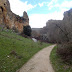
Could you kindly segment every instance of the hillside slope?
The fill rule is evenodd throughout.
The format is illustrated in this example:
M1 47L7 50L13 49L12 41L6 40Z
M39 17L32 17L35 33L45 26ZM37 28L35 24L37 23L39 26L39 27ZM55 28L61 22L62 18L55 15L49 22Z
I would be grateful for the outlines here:
M42 43L43 44L39 43L41 42L35 43L30 39L29 39L22 37L15 33L12 32L14 31L8 30L3 30L2 32L0 28L0 72L16 72L16 69L17 71L20 67L21 69L21 66L25 64L33 55L43 48L49 45L50 44Z

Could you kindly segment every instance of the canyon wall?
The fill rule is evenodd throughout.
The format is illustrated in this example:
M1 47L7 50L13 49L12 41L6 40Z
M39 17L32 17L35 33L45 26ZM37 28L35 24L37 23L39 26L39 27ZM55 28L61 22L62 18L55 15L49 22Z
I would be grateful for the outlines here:
M29 20L28 16L26 12L23 13L23 17L21 17L13 13L10 8L10 4L8 0L0 0L0 26L2 26L2 25L6 27L7 28L17 30L20 34L23 30L23 27L26 26L30 25L29 24Z

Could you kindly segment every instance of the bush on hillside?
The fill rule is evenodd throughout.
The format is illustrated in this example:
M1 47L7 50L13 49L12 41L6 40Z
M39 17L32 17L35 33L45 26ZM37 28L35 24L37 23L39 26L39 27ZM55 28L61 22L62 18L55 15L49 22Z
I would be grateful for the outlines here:
M67 62L71 62L72 58L72 43L66 43L58 45L57 52L57 53L63 60L63 61Z
M30 26L24 26L23 29L23 34L28 35L26 36L31 36L31 33L32 31Z

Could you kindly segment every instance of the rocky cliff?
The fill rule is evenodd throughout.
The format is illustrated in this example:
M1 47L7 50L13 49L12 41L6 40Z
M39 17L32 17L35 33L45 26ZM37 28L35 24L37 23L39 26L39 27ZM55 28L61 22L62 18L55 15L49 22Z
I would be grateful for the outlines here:
M21 33L23 31L23 27L26 26L30 25L29 24L29 20L28 16L26 12L23 13L23 17L21 17L13 13L10 8L10 4L8 0L0 0L0 25L5 25L5 27L10 29L14 29Z
M64 20L68 19L66 20L72 19L72 9L69 10L65 12L64 11L64 16L63 20Z
M71 28L72 26L72 9L69 10L65 12L64 11L64 16L63 21L65 24L69 26L69 24Z
M69 10L65 12L64 11L64 16L63 20L48 20L46 23L45 29L46 28L48 28L50 24L51 25L54 26L52 25L57 25L57 23L60 27L61 24L65 26L66 24L67 26L71 25L70 27L72 27L72 13L72 9Z
M41 34L44 35L46 35L48 39L49 42L72 42L72 9L69 10L65 12L64 11L64 16L63 20L48 20L45 27L43 27L42 31L41 29Z

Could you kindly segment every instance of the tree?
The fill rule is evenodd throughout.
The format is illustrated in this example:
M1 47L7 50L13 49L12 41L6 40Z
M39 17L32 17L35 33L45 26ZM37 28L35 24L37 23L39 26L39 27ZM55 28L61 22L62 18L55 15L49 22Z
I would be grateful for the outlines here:
M32 31L30 26L24 26L23 29L23 34L28 35L26 36L31 36L31 33Z

